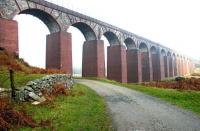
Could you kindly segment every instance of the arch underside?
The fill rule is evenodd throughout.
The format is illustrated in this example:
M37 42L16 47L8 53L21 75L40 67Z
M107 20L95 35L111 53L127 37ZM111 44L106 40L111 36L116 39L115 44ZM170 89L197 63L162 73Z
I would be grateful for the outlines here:
M97 38L92 28L88 25L84 23L80 22L72 24L72 26L77 28L81 31L84 36L86 40L87 41L92 40L96 40Z
M106 32L103 34L107 39L108 40L110 45L119 45L120 43L118 38L113 32L107 31L109 32Z
M150 50L151 54L157 54L157 51L155 47L153 45Z
M126 38L124 42L128 50L129 49L136 49L136 45L134 41L130 38L127 38L127 40Z
M28 10L24 10L19 13L20 14L29 14L34 16L38 18L43 22L44 22L44 23L48 28L51 33L59 32L60 31L60 27L59 25L54 18L47 13L41 10L37 9L26 9Z
M139 48L140 52L148 52L148 48L146 44L144 43L140 43Z

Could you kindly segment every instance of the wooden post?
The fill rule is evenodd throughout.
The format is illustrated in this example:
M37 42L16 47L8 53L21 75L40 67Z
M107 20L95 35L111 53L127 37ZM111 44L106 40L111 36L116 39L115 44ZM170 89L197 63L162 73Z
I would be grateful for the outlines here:
M10 74L10 82L11 86L10 84L11 88L11 95L12 99L15 99L16 93L15 92L14 79L14 71L11 69L9 70Z

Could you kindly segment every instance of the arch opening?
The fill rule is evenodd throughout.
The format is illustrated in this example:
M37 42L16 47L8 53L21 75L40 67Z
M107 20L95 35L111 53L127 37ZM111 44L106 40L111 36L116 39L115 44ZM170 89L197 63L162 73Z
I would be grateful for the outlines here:
M105 36L102 36L101 39L102 40L104 41L104 50L105 56L104 54L105 62L105 75L107 78L107 47L109 46L109 42Z
M42 68L45 68L46 50L46 35L50 33L50 31L46 24L38 18L30 14L24 14L22 13L17 15L13 18L18 22L18 37L19 57L22 58L30 64L30 65ZM34 26L34 27L32 26L33 24Z
M59 32L61 30L59 25L53 17L47 13L41 10L37 9L27 9L22 11L18 14L28 14L36 17L42 21L48 28L51 33Z
M82 64L83 52L82 54L83 50L83 44L85 40L85 38L83 34L80 30L73 26L71 26L68 28L68 32L72 34L72 68L73 76L82 76Z

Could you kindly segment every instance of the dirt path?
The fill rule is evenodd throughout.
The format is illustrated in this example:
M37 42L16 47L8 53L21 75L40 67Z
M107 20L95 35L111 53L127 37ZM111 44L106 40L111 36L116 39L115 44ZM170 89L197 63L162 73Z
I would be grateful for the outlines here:
M122 131L200 131L200 117L196 116L192 113L178 108L160 100L150 96L145 95L136 91L118 86L101 82L89 80L77 80L77 82L81 83L88 86L92 89L96 91L97 93L105 98L106 102L111 114L113 121L113 126L115 130Z

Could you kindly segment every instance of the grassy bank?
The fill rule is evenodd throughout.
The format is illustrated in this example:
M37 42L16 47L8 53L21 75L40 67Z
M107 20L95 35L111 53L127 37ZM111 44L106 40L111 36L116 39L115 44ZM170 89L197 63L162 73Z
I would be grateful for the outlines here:
M15 86L19 88L19 87L24 85L29 81L40 78L46 75L42 74L26 74L23 72L15 72L14 75ZM9 71L5 69L1 69L3 70L0 70L0 86L2 86L4 88L10 88L9 72Z
M111 130L111 121L109 116L107 113L106 106L103 98L99 96L92 90L85 86L80 84L76 84L72 90L72 95L68 96L60 95L58 96L50 103L42 105L32 105L31 103L27 103L15 104L15 108L19 110L24 110L30 115L38 122L42 120L46 120L51 122L51 125L46 127L37 127L33 129L31 128L21 128L18 130L25 131L30 131L35 130L39 131L48 130L53 130L51 129L62 131L68 130L79 131L79 130L84 131L107 131ZM18 88L26 84L28 81L40 78L44 76L44 74L26 74L22 72L15 72L15 83ZM9 80L5 81L8 76L8 71L4 70L0 70L0 79L3 83L3 87L9 88L10 84Z
M173 104L186 109L192 111L197 114L200 115L200 92L198 91L179 90L173 89L167 89L151 87L147 87L140 85L134 84L130 84L120 83L115 81L107 80L109 79L97 78L86 78L89 79L98 80L100 81L109 83L117 85L122 86L139 91L147 94L150 95L157 97Z
M30 114L34 114L33 117L35 120L40 121L41 119L45 120L49 120L52 121L52 126L54 130L65 131L72 131L70 130L77 131L109 131L110 129L110 119L107 113L106 112L106 107L103 98L99 96L93 91L87 87L83 85L79 84L76 84L73 89L73 93L74 95L66 97L67 96L58 96L58 97L54 99L53 103L45 105L38 106L30 105L32 104L27 104L19 105L22 107L26 109ZM35 130L40 131L46 130L50 130L50 128L45 128L39 127L34 129ZM19 130L25 131L33 130L30 128L23 128Z

